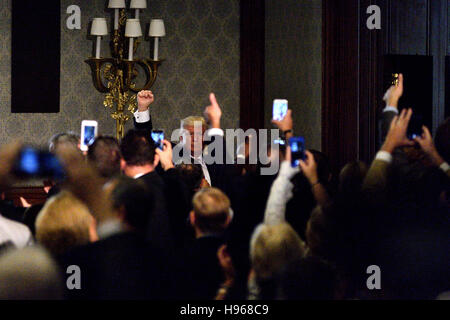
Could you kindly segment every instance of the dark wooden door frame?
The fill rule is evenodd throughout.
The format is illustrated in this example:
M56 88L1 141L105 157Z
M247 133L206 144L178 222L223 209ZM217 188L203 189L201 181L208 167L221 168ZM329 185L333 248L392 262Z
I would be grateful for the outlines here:
M383 1L353 0L328 0L323 2L322 37L322 57L323 61L322 94L322 151L330 157L334 171L338 170L349 161L358 160L369 162L376 151L376 122L377 114L380 108L380 87L379 83L381 74L383 45L383 31L366 29L366 10L369 5L379 3Z
M245 130L250 128L259 129L264 127L264 92L265 44L265 0L242 0L240 3L240 127Z
M358 141L358 81L358 57L359 53L358 42L358 7L357 0L344 1L340 0L323 1L322 33L323 31L322 46L323 71L322 80L322 151L330 157L334 169L339 168L350 159L357 159Z

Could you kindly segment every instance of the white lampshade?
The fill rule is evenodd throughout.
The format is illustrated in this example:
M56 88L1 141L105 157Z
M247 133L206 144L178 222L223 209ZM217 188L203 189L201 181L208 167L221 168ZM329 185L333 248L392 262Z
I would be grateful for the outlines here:
M145 0L131 0L130 8L133 9L143 9L147 8L147 1Z
M125 0L109 0L108 7L109 8L117 9L120 8L124 8L126 7Z
M139 19L127 19L126 23L125 34L126 37L138 37L142 36L142 32L141 28L140 21Z
M92 23L91 30L91 35L98 36L104 36L108 35L107 23L105 18L94 18Z
M152 19L150 24L149 33L148 35L151 37L163 37L166 35L164 23L162 19Z

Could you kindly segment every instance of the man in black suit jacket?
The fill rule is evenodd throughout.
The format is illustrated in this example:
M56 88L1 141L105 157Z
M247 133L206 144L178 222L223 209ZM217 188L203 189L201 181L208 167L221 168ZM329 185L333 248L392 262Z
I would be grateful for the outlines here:
M130 130L123 139L121 145L121 152L123 157L122 166L122 170L126 176L143 181L154 195L154 211L149 223L148 236L157 247L170 250L176 245L178 245L177 240L182 239L182 235L179 234L181 226L187 218L189 210L188 197L188 193L171 161L166 161L168 153L171 157L171 149L167 149L167 143L164 151L158 150L158 155L155 151L156 147L154 143L150 138L146 131L138 130ZM159 163L162 158L165 162L161 162L162 168L161 175L155 170Z
M195 235L196 239L191 244L187 244L182 252L181 257L184 263L183 267L185 294L187 298L197 300L213 300L220 285L224 280L223 272L220 266L217 254L219 248L223 245L225 240L223 235L231 220L230 202L227 196L223 192L216 188L206 188L201 190L194 196L193 203L193 209L190 213L190 220L191 224L195 230Z
M224 190L230 173L227 166L225 165L228 155L226 151L224 135L220 122L222 113L221 109L213 93L210 93L210 105L205 108L205 115L210 125L208 130L207 123L204 118L200 117L191 116L181 120L181 128L184 129L185 134L180 142L186 152L190 154L188 160L201 165L205 179L210 186L217 187ZM149 110L149 106L154 100L154 95L149 91L142 91L138 93L138 110L134 115L135 128L141 130L148 132L152 130L153 126ZM206 163L204 156L208 153L205 148L207 144L214 145L221 145L223 152L220 163ZM195 131L195 127L194 123L198 123L201 130ZM206 136L209 141L203 140ZM214 158L214 152L210 155Z

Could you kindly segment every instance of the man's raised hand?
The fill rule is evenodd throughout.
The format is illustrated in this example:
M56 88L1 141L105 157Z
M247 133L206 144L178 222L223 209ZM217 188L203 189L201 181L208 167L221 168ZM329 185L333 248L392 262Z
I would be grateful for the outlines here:
M75 148L67 146L58 147L57 157L62 161L67 177L64 183L72 193L85 203L96 220L98 222L102 222L111 217L112 217L112 208L108 196L103 189L103 181L95 167L90 163L85 161L85 160L81 153Z
M217 101L214 93L211 93L209 97L210 101L211 104L205 108L204 114L206 119L208 120L212 128L220 128L220 121L222 113L221 109Z
M284 118L281 120L272 120L272 123L276 126L283 132L290 130L293 130L293 126L292 111L293 110L289 109L286 114Z
M412 109L403 109L399 116L395 116L391 123L390 128L385 141L381 149L383 151L391 153L398 147L406 146L410 146L414 145L414 141L407 139L407 133L408 125L412 115Z
M137 94L138 111L140 112L147 111L149 107L149 105L153 103L154 101L154 96L152 92L153 91L143 90Z
M437 166L441 165L444 161L444 160L439 154L435 147L432 136L430 132L426 126L422 127L423 132L421 137L416 137L415 140L420 146L422 150L426 153L433 162Z
M163 150L162 150L158 148L156 149L156 153L159 155L161 167L162 167L164 171L166 171L172 168L174 168L174 165L172 159L173 155L171 154L173 153L171 144L168 140L163 140Z
M305 160L301 160L299 161L299 165L303 173L310 183L312 185L317 184L319 181L317 169L317 164L312 153L306 150L305 153L306 158Z
M384 96L383 100L386 102L387 106L398 108L398 102L401 97L403 94L403 74L399 74L398 83L397 85L392 85L387 91Z

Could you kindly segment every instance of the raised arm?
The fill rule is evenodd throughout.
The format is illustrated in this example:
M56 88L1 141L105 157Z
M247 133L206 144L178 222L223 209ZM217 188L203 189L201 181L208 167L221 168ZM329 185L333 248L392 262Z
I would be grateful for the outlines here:
M306 150L306 157L305 161L300 160L300 167L303 173L308 180L311 186L312 192L317 203L321 206L327 205L331 201L327 191L322 183L319 179L317 169L317 164L315 161L313 154Z
M403 109L399 116L395 116L390 124L390 128L383 145L371 165L363 183L363 189L366 194L372 195L371 201L382 201L385 188L387 184L387 169L392 160L392 153L398 147L414 145L414 141L408 139L406 134L407 132L408 125L412 115L412 109Z
M433 164L437 166L442 170L450 177L450 167L440 155L437 150L434 144L433 139L430 132L426 126L422 127L423 132L421 137L416 137L415 140L417 142L433 163Z
M290 108L287 112L286 116L281 120L272 120L272 123L281 131L281 135L287 140L293 136L293 126L292 111Z
M214 93L210 93L209 97L210 103L205 109L204 116L209 125L209 129L205 133L205 141L208 145L203 155L206 163L210 165L213 161L215 163L208 168L210 174L213 186L225 190L229 184L231 177L234 175L235 171L232 166L225 165L228 163L233 163L234 159L234 150L228 150L226 140L224 136L224 132L221 127L222 110L217 101Z
M291 163L291 155L290 148L287 146L286 155L286 160L281 163L280 169L277 177L273 183L269 195L264 216L264 223L273 225L285 222L285 216L286 204L292 197L293 184L290 180L295 174L299 172L299 167L292 168Z
M400 99L403 94L404 87L403 86L403 76L401 73L399 76L399 80L397 85L393 85L388 89L383 98L386 104L386 105L382 112L380 121L379 126L379 131L380 135L379 140L380 145L383 144L390 127L392 120L398 113L398 103Z
M82 201L84 202L98 223L102 223L113 216L112 206L107 194L103 189L103 182L97 170L88 162L83 158L79 152L72 148L63 146L63 147L59 149L57 155L62 160L67 176L65 183L65 186L76 196Z
M150 104L154 103L154 95L152 91L142 90L137 95L138 110L134 114L134 124L136 129L142 130L146 130L151 131L153 128L152 121L149 109Z

